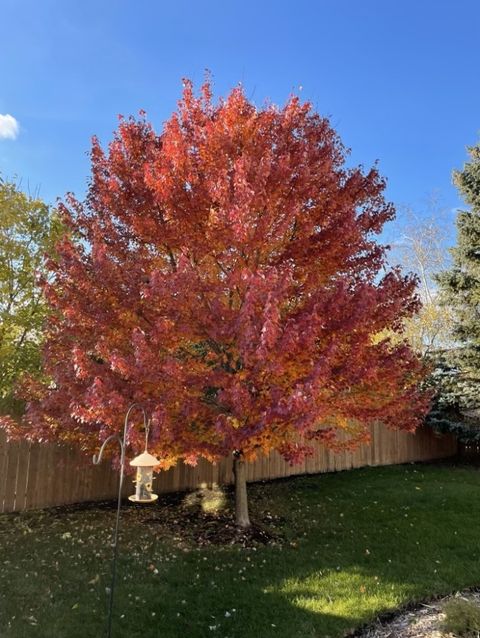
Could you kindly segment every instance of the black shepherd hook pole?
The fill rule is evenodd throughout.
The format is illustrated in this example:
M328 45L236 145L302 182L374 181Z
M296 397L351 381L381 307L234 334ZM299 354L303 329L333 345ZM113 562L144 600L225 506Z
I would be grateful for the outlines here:
M121 452L120 463L120 472L118 490L117 508L113 539L112 545L113 549L111 583L109 595L107 638L111 638L112 617L115 584L116 578L116 566L118 551L118 535L124 472L125 450L128 443L127 436L130 412L135 408L139 408L143 414L146 437L148 436L148 424L145 409L139 403L133 403L128 409L125 417L123 433L123 438L118 434L111 434L103 443L98 454L93 456L93 464L98 465L101 461L104 449L109 442L115 440L119 443Z

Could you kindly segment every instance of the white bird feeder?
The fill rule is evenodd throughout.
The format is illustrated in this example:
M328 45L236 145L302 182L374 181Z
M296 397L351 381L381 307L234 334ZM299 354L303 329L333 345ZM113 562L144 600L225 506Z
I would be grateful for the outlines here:
M129 500L138 503L150 503L155 501L159 498L157 494L152 493L153 472L153 468L159 464L159 460L145 450L144 452L133 459L129 464L137 468L136 477L134 481L136 485L136 491L134 495L129 496Z

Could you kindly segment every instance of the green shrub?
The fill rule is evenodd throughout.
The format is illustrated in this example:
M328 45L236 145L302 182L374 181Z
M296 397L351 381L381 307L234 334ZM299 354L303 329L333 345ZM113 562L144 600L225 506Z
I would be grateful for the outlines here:
M477 638L480 634L480 607L477 603L459 598L450 600L444 605L443 610L446 616L443 625L443 630L454 634L463 638Z

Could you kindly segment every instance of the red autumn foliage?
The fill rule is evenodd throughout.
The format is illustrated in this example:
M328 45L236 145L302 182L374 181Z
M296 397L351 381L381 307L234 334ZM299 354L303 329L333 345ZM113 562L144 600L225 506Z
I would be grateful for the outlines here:
M166 467L180 458L193 463L200 455L213 460L239 449L247 459L276 448L290 462L300 461L316 439L335 450L365 441L369 423L380 419L386 426L413 431L421 420L429 400L418 388L423 366L408 346L377 335L401 331L402 320L418 309L414 277L386 267L385 248L375 240L383 225L394 216L394 209L383 197L385 183L375 167L368 171L345 167L346 151L329 122L293 96L282 109L272 105L257 109L238 87L224 100L214 103L208 82L198 98L187 81L179 107L158 135L142 114L139 119L122 119L106 153L95 138L91 154L92 176L87 198L83 204L70 195L61 209L71 233L58 245L58 258L50 264L53 276L44 288L53 313L48 323L44 359L50 383L29 387L28 409L19 433L30 438L74 442L90 453L111 433L120 431L126 408L134 401L144 404L152 415L150 447ZM134 449L141 449L144 436L134 431L129 439Z

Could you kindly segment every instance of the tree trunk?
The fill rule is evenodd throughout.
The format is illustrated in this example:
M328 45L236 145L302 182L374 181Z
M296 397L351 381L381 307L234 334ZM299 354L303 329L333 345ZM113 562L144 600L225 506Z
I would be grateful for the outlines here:
M233 466L235 481L235 515L236 525L241 528L247 528L251 525L249 517L246 478L246 472L245 461L241 452L236 450L233 455L234 457L234 468Z

